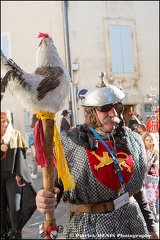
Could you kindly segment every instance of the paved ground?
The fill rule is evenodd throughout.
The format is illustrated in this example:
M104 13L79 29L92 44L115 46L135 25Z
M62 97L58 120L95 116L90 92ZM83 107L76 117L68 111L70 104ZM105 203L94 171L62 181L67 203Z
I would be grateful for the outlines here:
M45 219L44 214L41 213L37 210L36 210L30 219L26 224L23 229L23 239L42 239L39 235L39 225L41 225ZM62 202L60 202L56 209L54 213L55 214L56 224L58 225L62 225L64 228L64 232L59 234L57 239L65 239L65 231L66 223L68 220L68 204L66 204ZM37 191L42 188L42 172L41 167L38 167L38 174L37 172L38 178L33 180ZM30 168L31 168L31 162L30 153L28 153L27 156L28 163ZM158 230L159 233L159 223L156 223Z

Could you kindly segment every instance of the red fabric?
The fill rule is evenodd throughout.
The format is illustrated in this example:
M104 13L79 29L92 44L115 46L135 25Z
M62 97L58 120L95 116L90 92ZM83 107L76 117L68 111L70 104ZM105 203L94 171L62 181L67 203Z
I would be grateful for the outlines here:
M114 167L114 163L112 158L110 154L103 144L99 141L98 144L99 148L95 151L91 151L87 149L86 150L88 157L88 159L92 172L98 181L106 187L114 191L118 190L121 186L119 178ZM125 184L127 184L130 180L132 176L134 168L134 164L133 161L132 156L123 150L117 148L117 159L121 168L122 173ZM106 142L112 150L113 147L113 142L109 141L106 141Z
M55 223L55 225L51 227L45 227L43 224L43 228L46 232L47 233L45 234L50 236L50 234L52 231L56 231L58 234L58 227Z
M43 120L39 119L34 128L34 139L35 155L35 159L38 165L40 165L42 167L48 167L48 160L45 153L44 144L43 129L42 125L42 121Z
M155 120L151 117L147 120L146 125L146 131L149 132L158 132L159 134L159 120Z

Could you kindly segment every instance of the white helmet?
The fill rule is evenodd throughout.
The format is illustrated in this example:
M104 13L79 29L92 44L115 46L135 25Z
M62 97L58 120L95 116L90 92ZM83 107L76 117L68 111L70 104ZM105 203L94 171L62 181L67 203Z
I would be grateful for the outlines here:
M130 95L127 93L125 93L118 88L110 84L106 84L105 80L104 82L105 73L103 72L102 71L99 75L101 79L101 81L94 87L88 90L86 94L82 96L81 101L81 105L84 106L92 107L97 106L101 106L106 105L112 103L117 103L124 99L128 97Z

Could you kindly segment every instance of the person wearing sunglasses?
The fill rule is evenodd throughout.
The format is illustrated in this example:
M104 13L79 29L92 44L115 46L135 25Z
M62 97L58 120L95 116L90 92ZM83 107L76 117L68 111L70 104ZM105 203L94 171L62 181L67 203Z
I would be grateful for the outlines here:
M133 195L141 192L138 197L141 202L143 193L142 189L146 164L145 161L146 157L144 145L141 136L134 132L128 131L124 125L122 100L128 97L129 94L122 91L118 88L105 82L105 75L102 71L100 75L101 80L97 85L89 90L81 99L81 104L85 112L85 123L77 126L71 131L65 131L61 133L61 140L69 170L74 180L75 188L68 190L65 195L69 204L70 219L66 226L66 239L103 239L128 238L149 239L149 233L139 205ZM45 213L52 211L57 206L62 195L62 191L56 185L53 193L43 189L39 190L36 197L37 208L40 212ZM156 230L151 227L149 231L153 232L154 237L158 239ZM143 204L140 205L143 209Z

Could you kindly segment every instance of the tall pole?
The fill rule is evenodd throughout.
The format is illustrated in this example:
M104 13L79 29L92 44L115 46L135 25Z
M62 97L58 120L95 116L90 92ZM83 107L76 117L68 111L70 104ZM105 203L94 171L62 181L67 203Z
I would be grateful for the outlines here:
M54 172L53 153L53 145L54 127L54 120L48 119L44 119L46 120L42 120L43 131L44 137L44 144L46 156L48 160L48 167L42 168L43 178L43 187L47 190L51 192L53 192L54 186ZM53 211L45 214L45 218L44 225L45 228L49 228L55 225L56 225L56 221L54 217L54 209ZM45 238L46 239L51 239L50 235L46 235Z
M63 7L63 13L64 29L65 46L66 58L66 65L70 74L71 77L71 63L70 56L69 39L68 22L68 13L67 9L68 5L68 1L62 1ZM71 125L76 125L76 115L75 117L76 110L75 106L74 89L74 85L72 80L71 79L70 92L70 97L71 101L72 113Z

